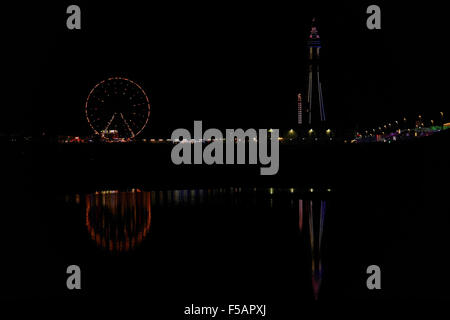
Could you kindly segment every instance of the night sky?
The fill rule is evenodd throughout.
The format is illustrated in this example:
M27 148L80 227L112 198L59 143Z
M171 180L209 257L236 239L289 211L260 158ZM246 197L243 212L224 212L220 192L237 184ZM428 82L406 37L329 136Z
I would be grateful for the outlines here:
M316 17L322 41L321 77L323 86L325 107L333 127L345 128L368 127L383 121L398 119L402 115L412 116L420 112L431 113L450 109L445 99L446 83L437 75L446 76L447 56L444 8L426 3L428 7L368 1L303 2L295 4L265 3L259 2L245 6L240 2L216 1L203 4L166 2L156 5L141 1L102 2L72 1L45 5L38 3L31 5L22 2L4 10L3 28L6 54L7 103L3 104L0 132L88 135L90 130L84 117L84 102L91 88L98 82L111 76L122 76L132 79L141 85L149 96L152 108L150 122L143 135L167 136L177 127L192 128L193 120L203 120L203 127L234 128L250 128L289 127L295 125L297 116L296 95L298 91L305 92L307 71L306 43L312 17ZM79 4L82 11L82 31L66 30L66 7L71 4ZM382 12L382 30L366 29L366 7L371 4L379 4Z

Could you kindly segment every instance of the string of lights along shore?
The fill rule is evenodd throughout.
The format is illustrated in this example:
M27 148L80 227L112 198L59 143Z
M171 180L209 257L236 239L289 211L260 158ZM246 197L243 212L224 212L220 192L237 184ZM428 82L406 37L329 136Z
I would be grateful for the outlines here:
M298 125L302 125L306 124L310 127L315 126L319 126L326 121L326 115L323 100L322 87L320 79L320 56L321 42L316 23L316 19L314 17L312 21L310 34L307 42L308 54L308 81L306 98L306 108L303 108L302 103L302 95L300 92L297 97L298 101Z

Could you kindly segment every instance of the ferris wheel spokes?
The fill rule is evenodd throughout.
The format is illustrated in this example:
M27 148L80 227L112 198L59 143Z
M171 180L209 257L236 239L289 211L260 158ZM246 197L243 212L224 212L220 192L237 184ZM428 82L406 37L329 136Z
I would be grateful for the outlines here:
M128 141L139 135L147 125L150 115L150 105L149 100L143 89L138 84L131 80L119 77L112 77L100 82L90 91L85 104L85 110L86 118L93 131L103 139L117 141Z

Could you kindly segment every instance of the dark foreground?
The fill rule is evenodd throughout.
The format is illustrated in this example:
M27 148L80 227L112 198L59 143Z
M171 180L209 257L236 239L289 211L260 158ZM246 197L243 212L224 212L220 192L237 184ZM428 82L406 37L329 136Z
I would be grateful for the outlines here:
M2 294L6 297L29 297L71 299L75 296L82 301L145 301L150 313L164 310L169 318L183 318L184 307L192 305L267 304L271 318L280 319L285 315L302 315L302 307L352 299L373 300L425 298L449 299L448 253L450 217L448 202L449 160L443 155L448 137L438 136L412 144L396 145L342 145L287 147L281 149L279 174L271 177L258 176L259 167L176 167L170 163L170 149L163 145L144 150L132 145L73 145L65 146L41 145L28 149L16 149L16 159L7 161L5 167L14 176L8 184L3 210L13 221L5 223L10 231L6 263L10 282ZM83 271L83 290L78 292L67 291L65 267L78 263ZM382 291L369 291L366 286L366 267L372 264L380 265L382 272ZM38 276L30 287L28 276L30 265ZM132 230L137 238L126 247L127 239L133 239Z

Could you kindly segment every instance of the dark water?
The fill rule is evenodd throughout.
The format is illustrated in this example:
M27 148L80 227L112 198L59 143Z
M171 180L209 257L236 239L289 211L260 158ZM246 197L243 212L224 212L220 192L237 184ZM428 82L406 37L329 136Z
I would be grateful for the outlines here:
M450 278L449 274L450 210L448 203L448 161L442 153L443 144L380 148L355 147L332 150L327 148L320 154L298 151L303 157L285 154L282 159L280 174L270 179L252 175L246 168L170 168L150 161L155 150L147 150L145 161L135 156L123 162L133 149L115 149L93 161L78 161L87 149L79 149L59 154L41 152L32 154L40 160L32 162L21 153L5 165L15 175L5 186L2 222L6 245L5 276L1 297L26 297L68 301L110 302L147 306L146 311L164 312L168 317L179 318L187 304L266 303L274 319L287 318L280 315L301 316L305 307L347 301L367 302L406 299L449 299ZM82 272L82 291L76 292L66 289L66 267L72 264L80 265ZM381 267L381 291L367 290L367 267L374 264ZM318 158L325 154L324 159L337 159L324 168ZM119 161L107 161L118 156L122 155Z
M222 250L202 250L204 244L190 250L193 256L201 255L203 259L218 261L212 268L219 272L221 268L220 259L233 259L234 255L242 255L241 259L234 262L238 265L245 261L246 264L251 263L256 252L261 256L265 256L263 243L268 241L262 238L271 233L276 234L277 229L269 230L270 216L281 209L292 224L289 228L290 236L296 238L294 245L298 245L304 252L304 259L298 269L306 269L309 263L311 278L310 282L313 298L318 299L323 274L322 259L322 241L329 195L332 189L327 189L315 196L313 188L302 194L294 188L285 189L269 188L261 189L219 188L215 189L145 191L134 189L128 191L108 190L82 195L78 194L65 196L65 202L69 205L75 203L85 213L86 231L91 241L88 246L115 256L124 253L136 255L152 255L151 251L140 249L144 242L151 242L152 214L174 215L184 213L189 216L201 214L207 208L214 209L206 219L212 224L203 221L195 226L187 224L187 228L197 230L195 238L203 234L206 242L216 241L221 244ZM225 216L229 209L229 219L236 219L233 215L242 214L252 218L231 223ZM223 233L223 239L218 239L214 232ZM248 246L248 250L239 249L239 245ZM219 217L214 217L217 209L219 209ZM262 262L262 266L254 265L255 268L265 268ZM274 217L272 222L276 223L278 219ZM182 237L183 242L191 240ZM212 226L213 234L208 229ZM241 227L236 224L244 222ZM247 275L250 281L253 276ZM304 271L303 278L308 274ZM205 280L200 278L200 284ZM235 238L240 239L238 244ZM265 264L271 264L270 260Z
M224 188L173 190L105 190L83 193L72 193L49 198L45 221L50 237L49 242L54 251L52 256L49 292L50 296L69 297L74 295L95 299L150 299L155 308L170 300L175 310L182 310L183 306L193 303L267 303L277 312L297 313L299 305L351 299L372 300L398 298L448 298L446 286L449 277L442 275L439 283L429 281L429 275L435 268L447 266L445 249L450 236L440 232L439 222L427 220L440 218L442 223L448 223L448 217L442 218L442 208L424 198L384 194L382 200L372 193L364 197L360 192L344 193L328 188L250 188L228 187ZM79 264L83 272L83 293L68 292L65 288L65 265ZM382 269L382 290L372 291L366 288L366 268L374 263Z

